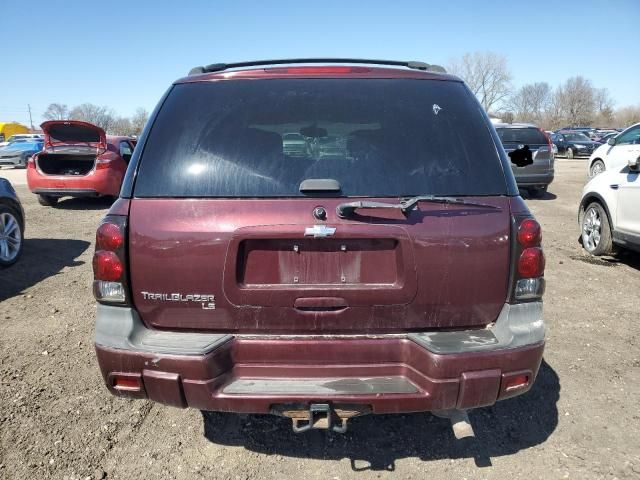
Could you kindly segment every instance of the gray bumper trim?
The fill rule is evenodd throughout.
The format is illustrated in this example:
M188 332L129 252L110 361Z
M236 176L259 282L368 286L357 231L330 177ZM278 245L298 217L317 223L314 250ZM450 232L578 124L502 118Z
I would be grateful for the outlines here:
M237 379L225 387L223 392L227 394L287 395L355 395L378 394L409 394L418 392L417 387L403 377L373 377L369 378L323 378L301 379Z
M409 334L410 339L434 353L443 354L472 352L514 348L542 342L545 337L545 329L542 310L542 302L531 302L516 305L505 304L496 322L486 329L482 330L451 331L445 332L429 332Z
M488 328L480 330L442 331L407 334L408 338L431 352L439 354L449 354L486 351L513 348L542 342L546 334L542 315L542 301L514 305L505 304L496 322ZM161 331L149 329L143 324L135 309L98 304L97 310L95 344L101 346L111 348L171 355L204 355L232 339L234 335ZM389 335L389 337L398 337L403 335ZM357 336L351 335L343 335L349 338Z
M136 311L130 308L98 304L97 308L95 340L96 345L110 348L148 352L171 355L204 355L231 339L232 335L158 331L149 329L142 323Z

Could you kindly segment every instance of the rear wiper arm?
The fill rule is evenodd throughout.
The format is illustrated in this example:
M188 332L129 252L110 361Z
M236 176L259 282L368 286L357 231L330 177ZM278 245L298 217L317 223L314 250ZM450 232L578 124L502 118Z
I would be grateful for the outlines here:
M339 204L336 209L337 214L340 218L344 218L358 209L375 209L379 208L394 209L399 209L405 215L420 202L425 202L464 205L492 209L500 209L500 207L481 203L465 201L465 200L453 197L428 195L419 196L404 198L397 204L371 201L356 201Z

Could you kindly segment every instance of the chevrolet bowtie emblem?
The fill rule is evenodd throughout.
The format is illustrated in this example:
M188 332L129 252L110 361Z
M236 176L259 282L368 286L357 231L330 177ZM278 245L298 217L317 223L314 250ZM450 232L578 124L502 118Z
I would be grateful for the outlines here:
M336 229L335 227L328 227L324 225L315 225L312 227L306 227L304 236L312 236L315 238L322 238L326 237L331 236L335 233Z

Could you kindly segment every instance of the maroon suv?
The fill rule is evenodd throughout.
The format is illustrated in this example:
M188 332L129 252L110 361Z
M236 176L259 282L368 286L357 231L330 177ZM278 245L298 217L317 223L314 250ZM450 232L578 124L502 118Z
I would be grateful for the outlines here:
M544 261L540 227L521 199L500 140L477 100L461 80L424 63L323 59L259 62L199 67L172 85L151 116L128 167L120 197L97 230L94 291L97 300L96 351L106 386L116 395L150 399L173 406L225 412L272 413L291 417L296 432L318 427L345 431L348 418L361 414L429 411L451 418L461 436L470 430L465 412L526 392L535 380L545 344L542 305Z

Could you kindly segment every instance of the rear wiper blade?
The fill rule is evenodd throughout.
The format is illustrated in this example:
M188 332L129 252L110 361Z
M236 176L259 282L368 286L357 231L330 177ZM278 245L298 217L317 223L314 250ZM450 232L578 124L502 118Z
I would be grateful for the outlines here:
M453 197L429 195L421 195L412 197L404 198L398 203L391 203L368 201L356 201L339 204L336 209L337 214L341 219L352 213L357 209L375 209L379 208L394 209L399 209L405 215L420 202L425 202L462 205L471 206L482 208L495 209L500 210L500 207L492 205L467 201L459 198Z

